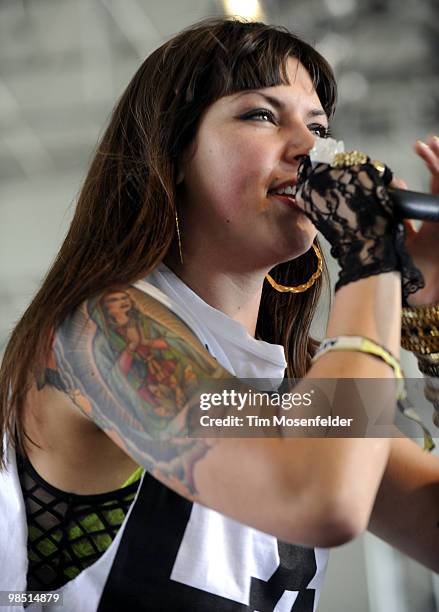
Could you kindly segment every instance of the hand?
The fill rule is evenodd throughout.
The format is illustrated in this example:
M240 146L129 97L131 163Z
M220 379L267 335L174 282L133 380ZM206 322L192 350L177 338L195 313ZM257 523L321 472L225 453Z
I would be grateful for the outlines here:
M135 352L137 349L141 341L139 330L137 328L136 324L131 322L126 329L127 349L131 352Z
M387 188L389 179L382 177L371 163L367 163L342 167L333 167L323 163L312 166L308 159L304 159L299 169L297 188L295 195L296 203L331 244L331 254L338 262L340 266L339 278L335 286L335 292L340 287L350 282L376 274L396 270L401 272L402 293L405 297L423 285L421 274L414 266L405 246L403 225L395 218L394 210Z
M424 161L431 174L431 179L430 183L431 193L435 195L439 195L439 137L437 136L430 135L425 143L419 140L415 144L414 148L416 152Z
M424 221L420 229L416 230L413 221L405 220L404 224L406 228L406 238L405 242L407 250L410 254L415 264L421 271L425 280L425 287L412 294L407 298L407 302L413 306L439 302L439 272L438 223L431 221ZM439 195L439 138L431 135L424 144L418 140L413 149L422 158L431 174L430 186L432 194ZM395 187L407 188L405 182L397 178L390 184Z

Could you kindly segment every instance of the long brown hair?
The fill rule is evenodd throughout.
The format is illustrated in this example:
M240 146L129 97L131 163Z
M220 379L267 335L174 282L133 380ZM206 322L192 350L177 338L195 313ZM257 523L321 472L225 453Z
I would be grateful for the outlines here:
M193 140L203 114L210 105L220 98L246 89L270 87L289 83L286 68L289 56L297 57L310 74L322 105L329 117L333 113L336 97L336 85L331 68L315 49L291 33L286 28L235 19L207 19L188 27L157 49L143 62L116 105L109 124L97 149L79 197L75 214L66 238L42 285L13 332L6 349L0 374L0 436L7 432L12 443L22 450L25 434L23 426L23 409L30 384L45 365L53 331L85 300L111 286L125 286L152 271L165 257L175 236L176 188L176 167L181 155ZM324 264L324 274L307 292L299 294L281 294L264 285L256 332L263 341L285 345L289 376L299 378L305 375L316 346L309 332L323 283L330 279ZM270 271L277 281L287 285L300 284L309 278L316 266L314 251L307 253ZM2 452L0 466L5 466Z

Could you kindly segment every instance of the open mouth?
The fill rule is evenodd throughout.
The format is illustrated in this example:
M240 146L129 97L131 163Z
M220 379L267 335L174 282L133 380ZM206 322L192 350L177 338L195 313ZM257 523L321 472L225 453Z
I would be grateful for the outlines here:
M272 183L268 190L267 195L268 196L277 200L290 207L294 207L295 209L299 209L296 204L295 196L295 192L297 179L293 176L288 179L281 182L277 181L277 183Z

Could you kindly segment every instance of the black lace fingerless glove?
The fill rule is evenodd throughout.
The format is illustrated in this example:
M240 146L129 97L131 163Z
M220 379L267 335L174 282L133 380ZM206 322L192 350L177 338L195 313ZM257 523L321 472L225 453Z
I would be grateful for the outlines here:
M425 285L422 274L415 266L405 247L405 226L395 215L393 205L386 188L391 179L391 172L387 171L382 179L373 164L368 163L341 168L335 168L327 164L319 163L313 168L307 156L299 169L298 180L295 197L298 204L331 245L331 255L337 259L341 269L335 291L350 282L376 274L395 270L401 272L403 305L407 296Z

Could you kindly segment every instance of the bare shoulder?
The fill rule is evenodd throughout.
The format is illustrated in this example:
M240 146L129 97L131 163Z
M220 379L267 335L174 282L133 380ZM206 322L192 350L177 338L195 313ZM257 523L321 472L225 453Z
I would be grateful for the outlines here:
M55 350L63 348L63 340L71 341L66 345L73 351L88 351L94 348L97 352L105 346L112 349L113 357L128 353L140 357L154 351L180 351L194 362L188 365L188 371L197 365L205 373L213 374L219 367L217 361L207 353L204 347L186 323L166 306L150 295L132 286L120 288L110 288L83 303L63 324L56 332ZM55 358L61 358L58 351ZM69 356L74 356L70 351Z

